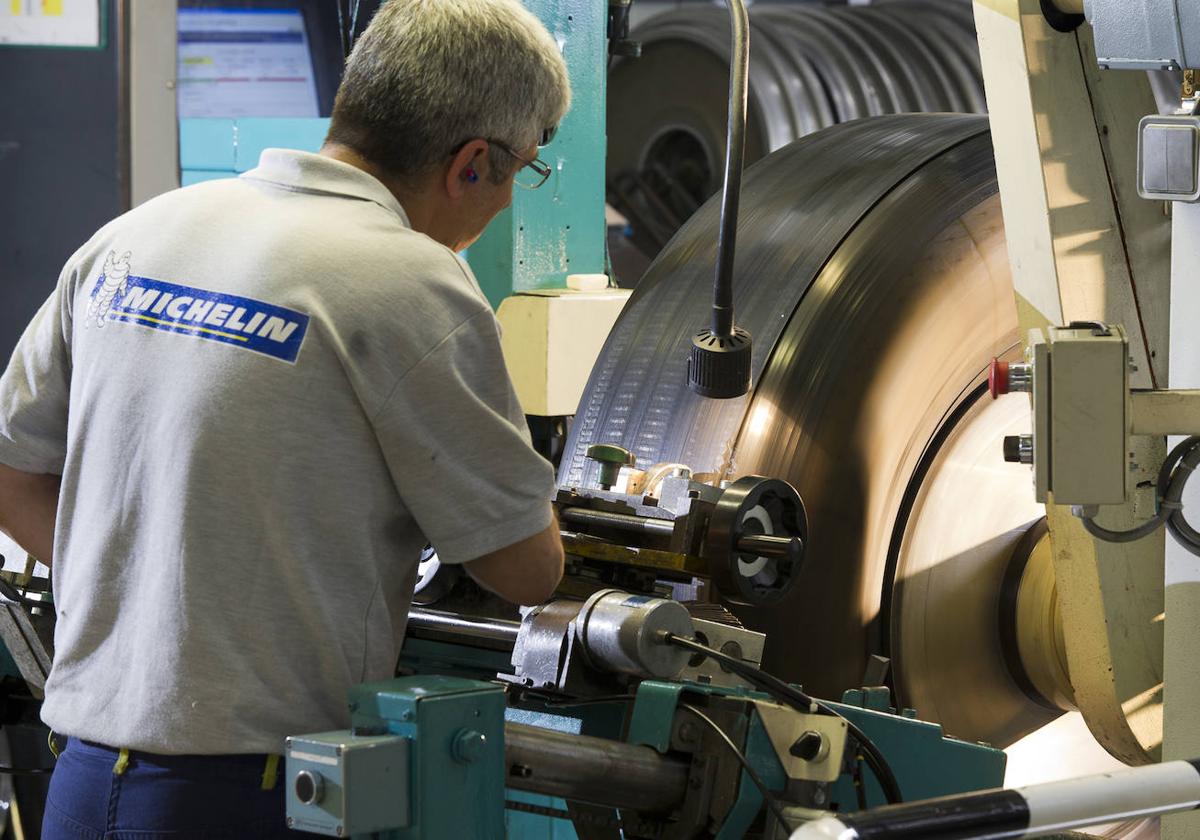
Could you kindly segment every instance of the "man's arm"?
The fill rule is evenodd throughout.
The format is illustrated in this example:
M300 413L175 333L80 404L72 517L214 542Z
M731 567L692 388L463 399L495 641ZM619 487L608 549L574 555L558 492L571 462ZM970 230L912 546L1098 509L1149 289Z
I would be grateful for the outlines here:
M51 564L55 524L61 481L60 476L31 474L0 464L0 529L37 559L48 566Z
M564 552L557 520L552 517L551 526L536 535L463 564L469 575L482 586L510 602L528 606L539 605L550 598L563 575Z

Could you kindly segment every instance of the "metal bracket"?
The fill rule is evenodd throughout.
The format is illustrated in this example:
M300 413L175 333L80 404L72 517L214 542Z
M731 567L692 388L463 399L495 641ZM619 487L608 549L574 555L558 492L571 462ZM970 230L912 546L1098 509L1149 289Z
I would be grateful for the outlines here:
M834 782L839 778L848 734L847 722L842 718L829 715L805 714L786 706L766 701L757 700L753 703L788 779L821 782Z

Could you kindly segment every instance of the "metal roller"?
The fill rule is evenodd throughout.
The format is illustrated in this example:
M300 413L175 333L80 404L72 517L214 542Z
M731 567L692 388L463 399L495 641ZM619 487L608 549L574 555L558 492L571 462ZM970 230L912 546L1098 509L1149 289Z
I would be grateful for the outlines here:
M740 323L756 335L752 394L739 400L707 401L688 392L683 361L693 325L702 322L715 251L716 203L707 204L685 225L640 283L594 369L562 462L561 485L591 485L596 477L584 454L591 443L616 443L635 453L639 463L677 462L724 479L752 473L787 479L800 492L809 513L808 556L794 596L775 608L735 609L745 623L768 633L765 666L825 697L862 683L869 653L894 659L900 702L945 723L949 734L1005 745L1063 713L1025 693L1000 652L999 589L1022 526L1038 518L1023 471L1002 463L999 438L1021 420L1009 409L979 402L989 361L1015 349L1017 324L987 121L975 116L911 115L859 121L817 133L774 153L746 172L735 282ZM948 518L956 529L939 542L920 526ZM973 622L959 595L974 597L991 618ZM990 585L951 573L971 568L990 569ZM952 508L930 500L948 494ZM957 560L979 545L978 557Z
M798 138L832 125L864 117L911 112L984 112L985 104L970 3L959 0L897 0L869 6L779 6L762 3L751 8L751 61L746 160L749 164ZM610 201L632 219L638 246L654 254L703 201L719 189L724 142L729 51L728 20L722 9L690 8L658 13L630 35L644 45L641 58L620 60L609 76L608 171Z

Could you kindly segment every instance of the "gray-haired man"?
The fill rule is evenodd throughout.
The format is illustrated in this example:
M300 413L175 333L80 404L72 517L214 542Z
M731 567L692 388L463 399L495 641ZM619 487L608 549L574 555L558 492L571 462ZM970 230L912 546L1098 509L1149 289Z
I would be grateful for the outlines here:
M326 145L318 155L270 149L243 178L194 186L159 197L106 225L68 261L55 290L24 335L0 384L0 528L53 567L58 618L54 667L47 683L43 719L69 741L53 776L43 838L99 838L115 831L174 838L283 836L283 796L272 771L285 734L346 726L345 693L355 682L390 677L396 663L420 549L429 538L444 562L461 563L479 582L514 602L535 603L549 596L562 573L562 551L550 506L553 472L529 447L521 411L504 370L493 313L457 255L511 199L514 177L545 179L536 146L569 107L567 71L553 38L514 0L391 0L361 36L347 65Z

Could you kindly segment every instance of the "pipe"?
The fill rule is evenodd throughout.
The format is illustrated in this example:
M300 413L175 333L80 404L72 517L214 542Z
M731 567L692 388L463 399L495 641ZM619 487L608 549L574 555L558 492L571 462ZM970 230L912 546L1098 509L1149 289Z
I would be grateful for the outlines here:
M969 840L976 838L1003 840L1056 835L1067 830L1191 810L1200 805L1200 758L1127 769L1116 772L1014 789L991 791L881 808L841 818L828 817L800 826L789 840Z
M598 805L647 812L669 812L682 804L687 793L690 766L687 761L662 755L652 748L588 736L570 734L509 722L505 726L506 787Z
M565 508L560 511L561 519L574 523L613 528L621 530L649 535L670 537L674 533L675 527L674 521L603 511L591 510L584 508Z
M748 16L743 0L727 0L731 19L731 39L732 45L728 113L727 141L718 247L717 272L714 287L714 298L711 329L715 336L727 338L733 334L734 322L732 283L745 144L749 70L749 33Z
M488 643L489 647L493 646L510 650L515 646L521 622L507 620L465 616L414 606L410 609L408 620L408 631L416 631L416 635L429 634L436 636L453 636L456 641L464 639Z

